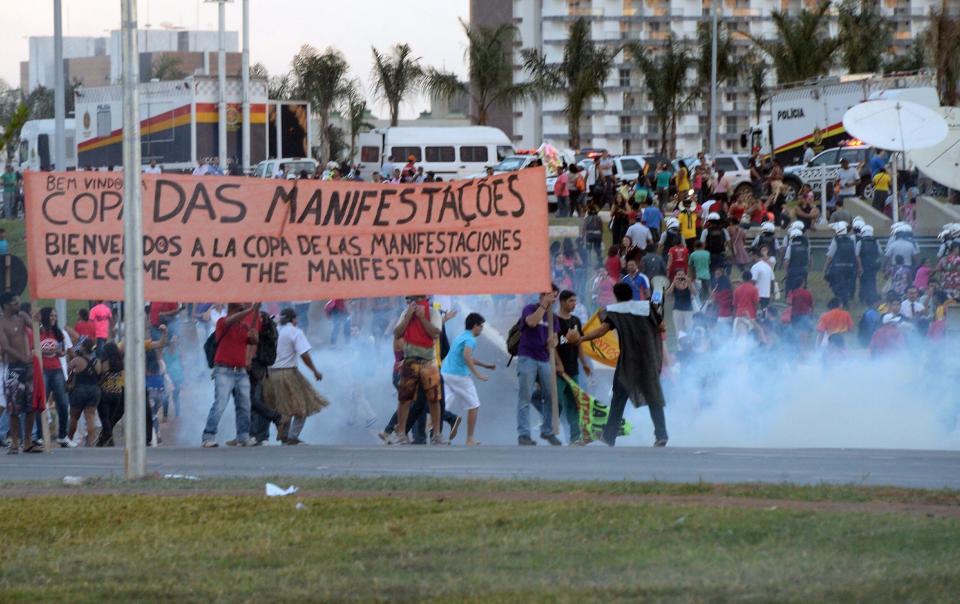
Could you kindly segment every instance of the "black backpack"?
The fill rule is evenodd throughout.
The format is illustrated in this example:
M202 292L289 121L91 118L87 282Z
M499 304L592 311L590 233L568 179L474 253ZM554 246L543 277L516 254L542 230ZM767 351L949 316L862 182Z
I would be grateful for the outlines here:
M214 329L214 332L210 334L204 343L203 347L209 369L213 369L215 365L215 357L218 346L222 338L217 338ZM224 331L224 336L226 335L226 331Z
M510 329L508 333L506 342L507 346L507 351L510 356L506 365L509 366L513 358L517 356L523 327L523 320L521 317Z
M270 315L265 312L261 311L261 324L257 349L252 362L266 368L273 365L276 361L277 355L278 333L276 324Z
M723 228L717 227L712 227L708 229L708 234L706 238L706 248L708 252L714 255L723 255L725 251L726 239Z

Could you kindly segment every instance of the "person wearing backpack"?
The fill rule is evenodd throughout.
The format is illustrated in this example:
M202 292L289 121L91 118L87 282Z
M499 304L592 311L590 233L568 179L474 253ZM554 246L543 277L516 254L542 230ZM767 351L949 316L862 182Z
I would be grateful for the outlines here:
M726 229L719 213L715 212L710 212L707 217L706 229L703 230L700 241L704 244L705 249L709 254L709 272L711 273L718 268L725 268L726 264L726 252L730 245L730 235Z
M550 360L550 350L558 344L556 340L560 330L560 322L557 316L553 316L554 334L551 340L547 320L548 310L557 299L558 289L554 284L550 292L540 294L537 303L525 305L519 323L520 334L517 348L519 389L517 417L518 444L522 446L537 445L531 437L530 422L531 401L534 391L534 385L538 378L544 387L556 378ZM561 442L555 435L552 411L543 408L540 436L554 446L560 446Z
M297 312L292 307L281 310L279 330L275 330L274 361L262 381L263 398L268 407L286 417L291 418L287 432L280 441L285 445L297 445L302 443L299 436L307 417L318 412L329 405L329 401L317 392L298 369L298 363L301 359L312 374L315 381L320 382L323 376L316 368L310 356L311 347L304 333L298 326Z
M214 448L218 446L216 439L219 423L231 395L236 409L236 445L241 446L256 446L257 440L250 436L250 380L247 372L252 356L249 351L258 344L260 325L260 302L245 307L242 303L229 303L226 316L218 320L213 335L213 358L214 400L207 418L201 444L202 448ZM205 344L205 351L210 348Z
M278 329L271 316L265 312L261 311L260 316L260 327L257 347L248 369L248 375L250 382L251 404L251 435L261 444L269 439L269 427L271 423L275 424L277 429L277 439L282 443L286 438L286 432L289 425L289 418L278 412L276 407L265 403L264 386L263 382L268 376L269 369L276 362L278 345ZM234 441L227 441L228 446L234 446Z

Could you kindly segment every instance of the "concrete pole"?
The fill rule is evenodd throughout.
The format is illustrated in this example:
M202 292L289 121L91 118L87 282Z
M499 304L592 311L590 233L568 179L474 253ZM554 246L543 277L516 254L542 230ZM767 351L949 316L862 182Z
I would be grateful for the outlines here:
M891 151L892 163L892 177L891 181L892 189L892 221L897 223L900 219L899 210L899 185L898 181L899 161L899 153L895 151Z
M711 36L711 89L709 154L711 160L716 157L717 133L718 126L717 121L717 98L718 90L717 85L718 43L717 39L718 35L718 0L711 0L712 17Z
M226 67L225 44L225 0L219 0L218 4L219 14L219 30L218 34L219 42L218 60L219 106L218 126L219 138L218 144L219 166L222 171L226 172L227 162L227 113L226 90Z
M143 235L141 193L141 154L138 89L139 75L139 58L137 34L137 0L121 0L122 22L121 36L122 46L123 124L124 218L124 316L124 346L125 384L124 397L125 475L127 479L143 478L146 474L145 395L145 359L144 340L145 336L143 254Z
M54 0L54 76L55 80L54 91L55 128L54 145L54 162L57 171L66 171L65 126L65 80L63 62L62 4L62 0Z
M250 148L250 117L249 66L249 0L243 0L242 11L242 31L243 38L241 75L242 80L242 167L244 174L248 173L251 167Z
M66 171L65 105L65 98L66 90L63 60L62 5L62 0L54 0L54 41L55 83L54 88L55 112L54 163L58 171ZM55 308L59 321L66 326L68 322L66 300L58 299L55 303Z

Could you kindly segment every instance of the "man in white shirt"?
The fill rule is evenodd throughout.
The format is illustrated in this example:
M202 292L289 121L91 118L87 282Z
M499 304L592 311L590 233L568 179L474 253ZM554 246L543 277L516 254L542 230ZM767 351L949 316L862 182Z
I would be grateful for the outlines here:
M310 356L311 347L304 333L297 325L297 313L292 307L281 310L277 341L276 359L263 382L263 396L265 404L290 420L289 426L285 432L282 428L278 431L278 438L285 445L294 445L301 444L299 436L307 417L321 410L329 404L304 377L298 370L298 363L301 359L318 382L322 379L322 375L316 368Z
M916 325L919 321L924 319L926 315L926 310L923 304L919 299L919 291L917 287L911 286L907 290L905 299L901 302L899 314L905 320Z
M192 175L199 176L205 176L208 172L207 158L201 158L199 161L197 166L192 173Z
M768 308L775 278L775 274L769 263L762 259L759 251L755 248L750 251L751 258L754 263L751 268L751 274L759 293L759 306L762 311Z
M162 174L162 167L158 166L156 160L151 159L148 166L143 168L143 173L148 174Z
M806 165L810 163L815 157L815 153L812 147L809 142L804 144L803 164Z
M636 222L628 228L625 234L629 238L633 244L643 250L646 250L653 241L653 237L649 228L640 221L641 219L639 215L638 216Z
M839 199L843 199L856 196L856 188L860 178L859 170L855 167L851 167L847 159L841 160L841 167L838 173L837 177L840 187Z

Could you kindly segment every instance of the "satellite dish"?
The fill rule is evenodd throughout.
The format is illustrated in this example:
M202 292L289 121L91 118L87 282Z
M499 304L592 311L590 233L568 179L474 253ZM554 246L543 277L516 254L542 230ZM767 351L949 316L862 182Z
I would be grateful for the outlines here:
M844 114L843 124L848 133L866 143L881 149L896 151L907 151L931 147L943 141L947 135L947 124L938 112L919 104L900 100L878 100L861 103L852 107Z
M908 158L924 175L942 185L951 189L960 189L960 107L940 107L938 110L944 118L948 128L947 137L941 142L933 147L912 151L907 154Z

